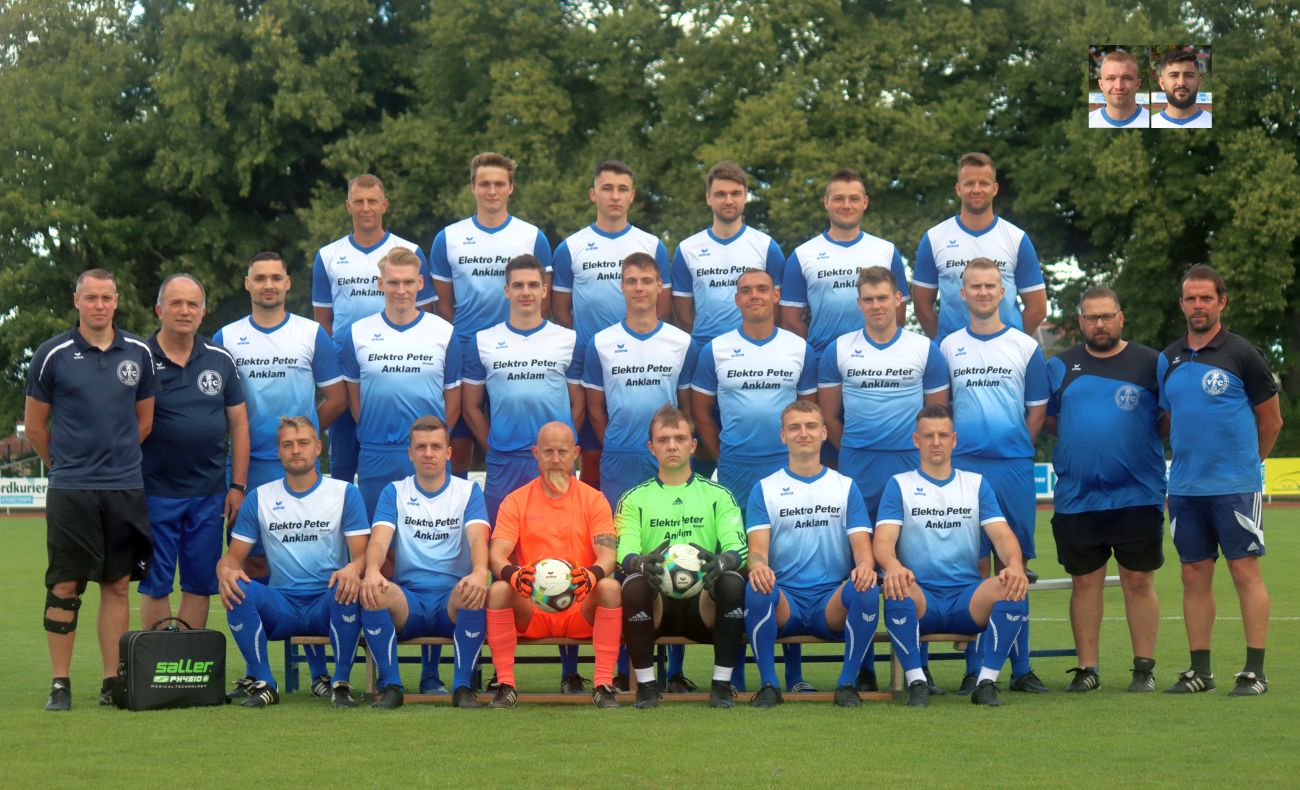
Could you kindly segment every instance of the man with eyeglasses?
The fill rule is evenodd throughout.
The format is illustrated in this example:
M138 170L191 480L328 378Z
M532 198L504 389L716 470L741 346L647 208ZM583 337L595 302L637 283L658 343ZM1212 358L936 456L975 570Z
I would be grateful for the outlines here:
M1123 339L1124 316L1118 295L1108 287L1097 285L1083 294L1078 317L1083 342L1050 359L1047 368L1051 393L1044 429L1059 436L1052 459L1057 476L1052 523L1058 558L1073 580L1070 610L1078 663L1067 692L1086 692L1100 687L1098 660L1103 591L1108 561L1113 553L1118 566L1134 657L1130 692L1154 692L1154 654L1160 611L1153 585L1154 572L1163 565L1163 505L1165 494L1164 454L1160 438L1168 433L1168 418L1161 418L1155 367L1158 351Z

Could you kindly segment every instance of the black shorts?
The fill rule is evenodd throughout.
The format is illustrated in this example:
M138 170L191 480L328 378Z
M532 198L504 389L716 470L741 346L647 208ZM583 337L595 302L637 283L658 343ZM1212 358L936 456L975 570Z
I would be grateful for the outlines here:
M679 636L698 642L711 644L713 640L713 629L705 624L700 613L701 594L690 598L680 599L661 594L657 597L662 601L662 615L655 636Z
M45 580L47 588L61 582L78 581L83 589L86 581L111 582L129 575L132 581L143 579L153 555L149 517L144 490L88 490L48 488L46 509L48 565Z
M1057 513L1052 516L1052 528L1057 548L1058 560L1067 572L1074 576L1085 575L1105 566L1112 552L1120 565L1127 570L1145 572L1153 571L1163 566L1163 509L1157 506L1136 506L1125 508L1071 514Z

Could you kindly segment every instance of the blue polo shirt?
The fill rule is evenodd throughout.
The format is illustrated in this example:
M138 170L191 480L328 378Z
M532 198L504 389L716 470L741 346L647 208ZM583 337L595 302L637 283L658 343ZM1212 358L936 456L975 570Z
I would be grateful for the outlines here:
M183 366L176 365L163 351L155 334L147 339L155 364L155 409L152 431L142 446L144 487L148 495L179 498L198 497L221 493L226 489L225 468L228 428L226 409L244 403L243 389L234 360L224 348L196 334L191 355Z
M51 427L49 484L54 488L90 490L125 490L142 488L141 457L138 423L135 412L136 402L154 397L154 361L148 345L139 337L115 328L112 344L104 351L90 344L78 331L79 321L71 329L48 340L37 348L28 369L26 395L51 406Z

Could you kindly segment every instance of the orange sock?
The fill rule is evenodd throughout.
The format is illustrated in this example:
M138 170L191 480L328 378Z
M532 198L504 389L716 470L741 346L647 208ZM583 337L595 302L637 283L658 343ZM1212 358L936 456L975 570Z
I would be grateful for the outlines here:
M597 606L595 610L595 619L593 625L593 647L595 656L594 677L594 684L612 686L615 667L619 652L622 624L622 607L610 608Z
M491 652L493 666L499 683L517 687L514 673L515 659L518 637L516 628L514 610L510 608L505 609L487 609L487 642Z

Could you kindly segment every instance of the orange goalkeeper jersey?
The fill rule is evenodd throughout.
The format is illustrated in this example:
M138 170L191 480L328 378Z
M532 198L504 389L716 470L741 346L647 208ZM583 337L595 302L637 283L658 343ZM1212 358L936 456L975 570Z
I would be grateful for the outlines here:
M596 489L574 479L563 497L554 500L543 491L541 479L537 478L509 494L501 505L491 538L516 541L512 561L516 564L531 564L543 559L562 559L576 567L593 565L597 559L591 542L595 536L604 534L615 538L611 509L605 497Z

